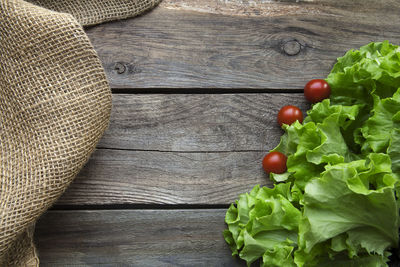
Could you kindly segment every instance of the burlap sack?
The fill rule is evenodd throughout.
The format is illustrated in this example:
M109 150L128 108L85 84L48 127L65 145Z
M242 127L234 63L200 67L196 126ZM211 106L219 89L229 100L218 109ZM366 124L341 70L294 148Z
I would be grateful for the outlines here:
M56 201L73 179L88 159L108 124L111 106L111 93L101 64L81 25L87 25L136 15L157 4L158 0L93 0L41 0L28 2L20 0L0 0L0 266L38 266L38 259L32 242L33 226L38 217Z

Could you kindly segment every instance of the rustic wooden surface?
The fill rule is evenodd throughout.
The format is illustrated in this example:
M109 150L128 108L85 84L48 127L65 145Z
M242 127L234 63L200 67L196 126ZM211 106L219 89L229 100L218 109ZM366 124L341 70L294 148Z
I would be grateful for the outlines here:
M400 42L400 29L399 2L395 0L388 1L374 0L319 0L257 1L177 0L166 0L157 8L146 15L133 19L105 24L88 29L88 35L99 54L113 88L144 90L151 88L176 88L187 91L187 88L235 89L301 89L308 79L326 76L337 58L349 49L356 48L371 41L381 41L387 39L395 43Z
M259 165L266 152L233 152L211 153L189 153L155 152L150 151L138 152L114 150L98 150L93 156L87 167L81 173L58 203L62 205L113 204L228 204L237 198L238 194L248 191L257 184L271 184Z
M400 3L396 0L311 0L255 1L233 0L228 1L208 0L164 0L160 6L140 17L87 28L87 32L102 61L114 92L113 109L110 126L87 165L61 199L37 224L36 241L43 266L246 266L243 262L232 259L222 237L223 223L226 207L241 193L248 191L256 184L272 185L259 165L263 155L277 144L282 133L274 119L281 105L294 104L305 110L309 107L302 97L301 90L308 79L326 76L336 59L349 49L356 48L369 42L386 40L398 44L400 40Z
M91 211L50 211L37 223L36 238L41 260L43 266L144 266L148 267L161 266L224 266L228 267L243 266L241 262L231 257L229 248L222 239L222 232L225 226L223 221L225 210L219 209L211 209L195 210L190 209L186 210L113 210Z
M256 184L271 184L261 167L260 163L266 152L278 144L282 131L276 122L276 115L282 105L294 104L302 108L304 113L308 106L301 94L171 94L149 94L135 95L119 94L114 96L112 117L109 128L86 167L57 204L64 205L133 204L226 204L234 201L238 194L249 190Z
M309 106L301 93L291 94L261 93L259 94L121 94L114 95L112 112L110 125L99 145L98 148L119 149L141 151L192 152L227 152L250 151L265 151L275 146L279 141L282 131L276 121L276 114L282 106L290 104L300 107L305 112Z

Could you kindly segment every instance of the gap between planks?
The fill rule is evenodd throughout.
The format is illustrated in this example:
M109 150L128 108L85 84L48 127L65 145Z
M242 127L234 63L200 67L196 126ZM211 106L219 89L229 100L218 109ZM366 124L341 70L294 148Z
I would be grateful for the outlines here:
M283 93L292 94L297 94L305 92L303 89L285 89L263 88L259 89L249 88L112 88L112 95L127 94L178 94L176 95L183 94L279 94Z
M265 152L265 150L243 150L245 149L239 150L221 150L215 151L209 150L211 151L185 150L180 151L178 150L161 150L141 149L136 149L112 148L102 147L98 147L95 149L112 150L124 151L139 152L151 152L170 153L187 153L191 154L200 153L204 153L208 154L213 153L237 153L244 152L242 153L251 152Z
M54 211L71 210L122 210L120 211L127 210L205 210L209 209L218 210L227 210L231 204L119 204L97 205L59 205L55 205L48 210Z

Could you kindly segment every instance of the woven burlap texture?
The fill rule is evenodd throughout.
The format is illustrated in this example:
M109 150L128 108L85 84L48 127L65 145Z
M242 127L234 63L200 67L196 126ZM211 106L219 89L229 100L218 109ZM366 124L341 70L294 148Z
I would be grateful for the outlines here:
M40 1L0 0L0 266L38 266L39 262L32 240L35 222L61 195L87 161L108 124L111 107L111 92L99 59L81 25L95 24L110 20L134 16L157 4L158 0L147 0L127 1L119 0L97 1L81 0L44 0Z

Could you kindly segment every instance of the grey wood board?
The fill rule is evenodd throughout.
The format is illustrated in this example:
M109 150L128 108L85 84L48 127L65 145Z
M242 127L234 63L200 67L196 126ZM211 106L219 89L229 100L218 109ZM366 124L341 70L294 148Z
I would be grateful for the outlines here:
M295 105L301 108L304 114L310 106L301 93L266 93L262 94L135 94L131 95L125 94L117 94L113 96L113 106L110 125L98 147L104 148L137 150L215 152L220 151L265 151L272 148L278 143L283 131L277 123L277 115L280 108L285 105Z
M36 226L35 241L40 256L41 266L139 266L143 267L166 266L246 266L242 261L232 258L230 250L223 239L222 232L225 228L224 219L226 209L207 209L205 210L100 210L48 211L39 221Z
M94 153L88 163L58 202L57 205L161 204L226 205L234 201L240 193L248 192L256 184L272 186L272 183L261 167L261 162L264 155L279 143L279 138L283 133L276 121L276 116L281 106L291 104L301 107L304 113L308 106L302 94L268 94L120 94L114 95L110 127L99 145L99 149Z
M213 204L226 205L234 201L240 193L244 193L250 190L257 184L272 186L272 183L262 169L261 162L265 152L238 152L196 153L116 150L104 149L98 149L92 156L88 163L57 203L59 205L89 205L152 204L184 204L207 205Z
M396 1L371 0L367 3L361 0L351 1L344 0L284 1L231 1L167 0L150 12L137 18L103 24L87 29L88 35L100 57L112 87L132 89L165 88L209 88L298 89L302 88L309 79L326 77L338 57L343 55L347 50L357 48L372 41L388 40L396 44L400 42L400 4Z

